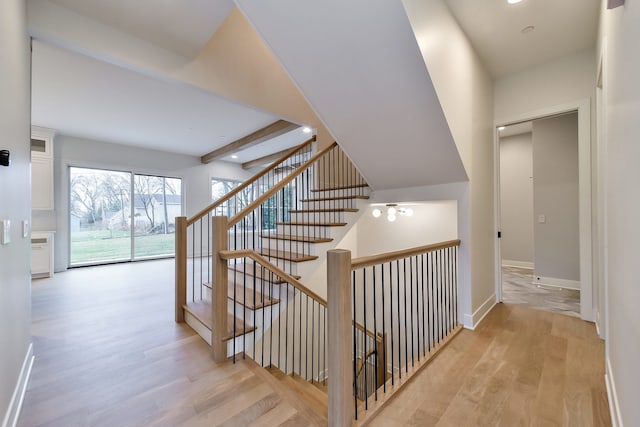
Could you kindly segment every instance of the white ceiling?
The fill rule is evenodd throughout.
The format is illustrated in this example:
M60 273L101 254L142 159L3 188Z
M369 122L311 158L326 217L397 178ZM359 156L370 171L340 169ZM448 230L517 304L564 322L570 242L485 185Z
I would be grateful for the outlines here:
M524 0L519 4L509 5L506 0L445 0L460 25L494 78L498 78L574 53L594 47L596 40L600 0ZM524 34L520 31L527 26L535 26L534 30Z
M372 5L368 0L307 2L280 0L269 2L237 0L292 76L329 129L359 165L374 188L390 188L467 179L433 87L401 3L381 0ZM33 123L72 135L200 156L273 122L279 117L250 108L192 87L155 78L35 41L33 68ZM508 6L505 0L445 0L494 77L498 77L594 46L599 0L524 0L521 4ZM147 0L50 0L60 6L171 51L189 59L197 55L232 9L232 0L193 0L186 2ZM309 136L297 131L240 153L231 161L244 162L300 143ZM528 24L537 27L525 35L519 31ZM392 167L404 173L391 176L384 170Z
M227 16L234 6L232 0L191 0L185 1L155 0L49 0L52 2L72 10L78 13L164 48L179 54L187 58L193 58L198 54Z
M237 104L198 89L182 84L160 80L76 53L33 40L32 77L32 121L34 125L51 128L65 134L199 156L253 132L279 119L279 117Z

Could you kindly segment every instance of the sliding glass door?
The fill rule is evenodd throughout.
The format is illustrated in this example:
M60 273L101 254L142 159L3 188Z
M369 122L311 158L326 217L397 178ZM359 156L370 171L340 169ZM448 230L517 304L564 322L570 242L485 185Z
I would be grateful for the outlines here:
M174 250L175 217L182 215L181 179L168 177L144 175L135 175L129 172L85 168L69 167L70 213L70 265L74 266L131 260L152 257L173 256Z
M173 255L175 250L175 217L180 216L182 212L181 179L144 175L134 175L134 258L143 258Z

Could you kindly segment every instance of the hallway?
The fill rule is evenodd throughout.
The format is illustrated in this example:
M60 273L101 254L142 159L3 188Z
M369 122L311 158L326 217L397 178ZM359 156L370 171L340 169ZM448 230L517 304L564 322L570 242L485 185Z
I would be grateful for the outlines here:
M580 291L576 290L534 284L533 270L525 268L502 266L502 272L503 302L507 303L520 304L530 308L568 315L580 318Z

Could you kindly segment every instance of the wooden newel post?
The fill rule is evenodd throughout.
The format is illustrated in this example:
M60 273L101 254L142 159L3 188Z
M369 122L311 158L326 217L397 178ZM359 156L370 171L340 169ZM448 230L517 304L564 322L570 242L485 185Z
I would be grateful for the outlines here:
M354 417L353 374L352 314L351 285L350 275L351 271L351 252L347 250L335 249L327 252L327 331L329 376L328 381L328 425L333 426L346 426L351 425Z
M227 358L227 346L223 338L228 331L227 324L228 308L227 310L228 298L228 271L227 260L224 260L219 257L219 252L223 250L228 250L228 218L225 216L214 216L212 220L212 272L214 280L212 288L212 354L215 362L224 362Z
M175 224L175 322L180 323L185 322L184 315L184 311L183 307L186 303L187 298L186 294L187 266L187 218L183 216L176 217Z

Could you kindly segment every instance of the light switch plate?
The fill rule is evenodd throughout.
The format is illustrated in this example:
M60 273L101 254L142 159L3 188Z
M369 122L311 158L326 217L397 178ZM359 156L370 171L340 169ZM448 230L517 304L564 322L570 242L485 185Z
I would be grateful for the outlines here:
M27 238L29 234L29 221L27 220L23 220L22 223L22 236L23 238Z
M11 240L10 239L10 220L6 219L3 219L0 228L0 244L5 245L9 244Z
M538 223L542 224L546 223L546 216L543 214L542 214L538 216Z

